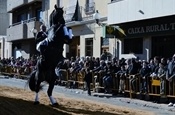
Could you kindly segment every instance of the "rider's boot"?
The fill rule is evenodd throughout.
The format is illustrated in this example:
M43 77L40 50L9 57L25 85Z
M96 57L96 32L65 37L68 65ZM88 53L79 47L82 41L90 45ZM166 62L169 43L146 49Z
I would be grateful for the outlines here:
M45 52L44 46L40 46L40 57L42 61L45 61L44 51Z

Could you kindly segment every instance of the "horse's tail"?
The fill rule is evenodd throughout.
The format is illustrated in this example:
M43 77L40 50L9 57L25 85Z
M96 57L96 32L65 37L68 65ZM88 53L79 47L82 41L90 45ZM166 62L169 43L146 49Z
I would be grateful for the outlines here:
M36 71L33 71L30 75L28 80L27 83L31 91L35 91L36 87L36 81L35 77Z
M37 83L35 75L36 75L36 70L31 73L27 82L27 84L29 87L31 91L35 91L36 92L37 86L36 82ZM44 85L41 85L40 83L39 90L39 91L42 90Z

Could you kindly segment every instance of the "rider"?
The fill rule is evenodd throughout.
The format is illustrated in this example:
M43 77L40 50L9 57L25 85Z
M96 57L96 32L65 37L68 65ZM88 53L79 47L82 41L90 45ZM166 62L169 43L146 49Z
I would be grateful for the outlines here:
M40 53L40 56L43 61L45 60L44 54L45 50L48 45L49 41L47 39L48 35L46 31L46 26L45 25L41 25L40 28L40 32L38 32L38 34L36 36L36 45L37 43L36 47L37 51L41 52ZM63 29L64 31L64 35L69 37L70 41L72 38L72 29L67 27L64 25Z
M43 24L40 26L40 30L37 34L35 39L36 43L36 47L37 51L41 52L40 53L40 57L44 60L44 51L46 43L45 43L41 42L46 38L47 38L46 26ZM43 45L40 44L42 43Z

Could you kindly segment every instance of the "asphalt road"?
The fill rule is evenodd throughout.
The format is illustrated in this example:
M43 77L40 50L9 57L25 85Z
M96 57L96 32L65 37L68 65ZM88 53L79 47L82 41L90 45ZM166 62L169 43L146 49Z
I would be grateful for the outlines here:
M78 99L83 99L100 102L108 104L114 105L131 108L136 109L144 110L153 112L157 115L175 115L175 108L173 107L169 107L165 104L158 104L150 102L134 99L127 98L121 97L109 97L111 98L102 97L88 96L86 91L81 90L77 89L68 89L64 87L59 86L55 86L53 95L56 94L62 95L68 97ZM17 79L13 78L5 78L4 76L0 76L0 86L7 86L20 88L24 89L25 88L26 90L26 80ZM47 88L47 87L46 85L44 88L44 92ZM27 90L29 90L28 88Z

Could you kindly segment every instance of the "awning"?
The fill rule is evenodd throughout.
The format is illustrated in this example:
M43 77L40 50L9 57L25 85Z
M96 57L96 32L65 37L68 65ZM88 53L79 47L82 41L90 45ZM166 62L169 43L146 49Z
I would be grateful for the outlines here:
M73 21L77 21L78 19L78 0L69 0L69 4L68 5L65 9L65 15L64 18L65 16L65 21L68 22Z
M115 37L120 38L126 37L125 31L120 27L118 26L104 26L103 29L103 37L106 38L117 38Z

